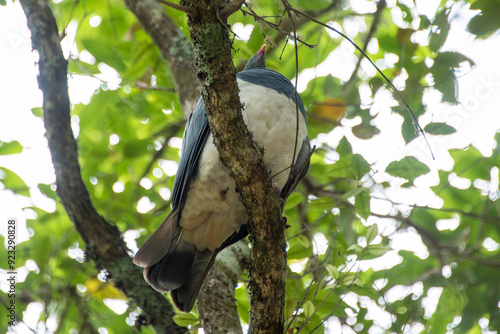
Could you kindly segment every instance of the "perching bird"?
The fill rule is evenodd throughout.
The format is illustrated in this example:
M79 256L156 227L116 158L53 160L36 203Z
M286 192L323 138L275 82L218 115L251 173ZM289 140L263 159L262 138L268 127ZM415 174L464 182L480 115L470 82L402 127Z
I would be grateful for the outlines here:
M186 124L178 169L172 193L172 211L160 226L138 251L134 258L134 264L144 267L144 277L152 287L161 292L170 292L174 304L180 311L187 312L191 310L203 282L218 252L229 245L243 238L248 234L247 225L248 218L246 210L235 188L235 182L221 163L209 127L203 100L201 97ZM265 67L265 45L248 62L244 70L237 74L241 102L244 104L243 117L258 144L264 147L264 161L272 179L280 190L282 199L291 192L299 179L303 177L309 164L310 145L307 133L304 107L299 95L295 98L294 86L284 75ZM296 160L292 162L295 151ZM297 116L297 105L300 112Z

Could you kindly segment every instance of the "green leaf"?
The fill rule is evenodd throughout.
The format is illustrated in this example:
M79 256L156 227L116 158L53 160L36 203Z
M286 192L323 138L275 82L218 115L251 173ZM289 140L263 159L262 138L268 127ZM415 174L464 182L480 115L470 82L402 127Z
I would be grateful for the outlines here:
M352 153L352 147L346 137L343 137L340 141L338 147L337 145L336 151L341 157Z
M248 324L249 320L250 308L250 304L247 292L244 285L235 290L235 298L237 302L238 312L243 322Z
M326 271L327 271L328 275L335 279L337 279L339 276L339 272L337 268L331 264L327 264L325 267Z
M431 25L431 23L427 17L426 15L420 15L420 21L419 30L424 30Z
M55 190L53 190L51 185L43 184L38 184L38 187L41 193L50 198L56 200L57 196Z
M465 149L451 149L449 152L455 162L453 170L458 176L468 178L472 180L477 179L489 180L491 168L495 165L495 162L490 159L483 157L479 150L472 146L470 146Z
M36 108L32 108L31 111L32 112L34 116L38 117L42 117L43 115L43 113L42 108L38 107Z
M371 114L369 109L362 109L357 106L355 112L351 112L351 116L361 117L361 123L357 125L352 128L352 133L357 137L361 139L369 139L376 135L380 133L380 131L377 127L372 124L373 122L374 116Z
M302 235L298 235L295 239L296 243L297 242L304 247L307 248L310 246L310 242L308 238L306 236Z
M186 327L190 325L196 325L198 322L198 318L192 313L184 313L180 314L176 314L173 318L174 322L178 325L184 327Z
M316 210L327 211L332 209L337 203L333 198L329 197L321 197L319 198L311 201L309 205L309 210Z
M469 62L472 66L473 64L472 60L462 54L455 52L441 52L435 57L433 66L430 69L436 83L435 88L439 90L443 95L442 100L445 102L456 103L458 88L454 68L458 67L461 62Z
M460 63L467 62L469 62L471 66L475 64L474 63L471 59L464 55L460 53L456 52L441 52L436 56L434 65L437 61L438 66L444 66L450 68L455 68L459 67Z
M7 155L12 154L21 153L23 149L23 147L18 141L4 142L0 141L0 155Z
M385 254L389 251L393 250L392 249L390 246L379 244L375 244L377 245L368 245L366 251L369 254L374 256L379 257Z
M339 232L343 235L345 239L347 244L350 245L354 244L356 237L353 230L353 222L356 217L354 213L354 209L350 207L346 207L341 209L338 220L339 226Z
M345 250L353 254L357 254L362 252L364 248L357 244L353 244Z
M6 168L0 167L0 182L4 184L5 188L10 190L17 194L28 196L30 196L29 189L25 183L17 174Z
M430 134L437 135L446 135L451 134L456 132L455 128L444 123L440 123L436 122L434 123L430 123L425 126L424 131Z
M472 18L469 22L466 30L480 38L484 39L490 36L499 29L499 25L497 21L490 15L478 14Z
M364 175L370 171L370 166L362 156L358 154L349 154L344 156L330 167L329 171L331 176L338 177L345 177L357 180L362 178Z
M366 232L366 235L365 235L367 242L369 245L378 234L378 225L376 224L372 224L374 225L369 226Z
M297 192L293 192L288 198L285 205L285 210L289 210L293 208L299 204L305 199L303 195Z
M355 197L355 203L356 211L362 218L366 220L370 214L371 213L370 208L370 196L368 192L364 191L360 193ZM365 188L360 188L363 189Z
M315 308L314 304L310 301L306 301L303 306L303 314L308 318L314 314Z
M347 286L352 285L356 285L362 287L363 287L363 283L357 274L350 274L343 279L342 284L342 285Z
M438 33L433 33L430 38L429 46L432 51L438 51L445 42L447 38L450 27L448 20L448 11L445 7L437 14L433 24L439 27Z
M287 252L287 258L290 260L294 260L308 258L312 253L312 247L310 247L310 243L308 239L303 235L299 235L295 238L291 239L290 243L290 247Z
M389 164L386 169L386 172L393 176L404 178L411 181L420 176L426 174L430 171L429 167L412 156L408 156L398 161L394 161Z
M358 138L367 140L380 133L380 130L376 127L370 124L363 124L363 123L353 127L352 130L353 134Z
M469 22L466 30L480 38L486 38L492 35L496 31L500 28L500 23L498 19L498 14L500 10L500 2L493 0L480 0L475 2L471 5L471 9L477 10L478 9L482 11L472 18Z
M436 89L442 93L442 101L451 103L456 105L458 94L458 83L457 83L454 70L451 68L447 68L443 67L439 68L434 67L430 70L434 78L434 81L440 83L434 86Z

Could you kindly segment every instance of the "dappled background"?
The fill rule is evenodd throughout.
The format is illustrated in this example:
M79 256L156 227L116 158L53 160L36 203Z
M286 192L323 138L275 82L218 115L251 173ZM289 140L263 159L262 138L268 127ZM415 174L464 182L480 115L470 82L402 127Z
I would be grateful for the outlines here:
M268 47L267 65L294 81L307 109L309 136L317 147L308 174L286 205L289 276L287 283L286 320L291 333L494 333L500 330L500 214L499 210L500 120L498 113L500 86L498 20L499 4L493 0L465 1L332 1L324 0L290 1L291 5L348 36L361 47L399 90L426 132L425 139L402 101L367 60L363 59L347 39L303 17L294 17L293 25L275 0L251 2L229 18L234 35L234 62L239 70L264 42ZM136 18L121 1L91 1L60 1L52 6L60 31L66 33L61 45L69 62L69 91L72 104L71 124L78 142L83 178L99 214L116 224L133 253L169 213L171 191L176 170L186 112L177 99L170 68ZM1 46L0 115L0 198L2 229L7 218L18 218L17 272L18 333L85 333L130 333L142 312L85 259L85 246L56 196L53 172L42 123L41 96L36 83L36 53L32 53L26 20L18 2L0 7ZM243 326L247 323L249 306L244 274L235 293ZM176 317L177 323L197 331L198 317L197 311ZM164 8L182 31L187 34L185 14L169 8ZM287 35L295 24L299 59L295 59L295 42ZM0 253L1 273L6 273L7 251ZM7 305L7 295L0 293L0 304ZM0 317L0 329L7 327L5 317ZM6 282L2 280L0 287L6 292ZM154 331L146 326L144 334Z

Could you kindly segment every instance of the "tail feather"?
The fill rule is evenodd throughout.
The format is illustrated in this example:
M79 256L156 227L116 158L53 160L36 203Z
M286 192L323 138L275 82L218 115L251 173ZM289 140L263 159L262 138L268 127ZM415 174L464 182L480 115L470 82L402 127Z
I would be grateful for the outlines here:
M175 306L180 310L184 312L189 312L193 307L197 296L206 276L211 268L218 251L210 251L208 249L202 252L196 251L189 273L189 279L179 288L172 291L171 296Z
M148 267L160 261L167 253L171 247L171 243L176 240L181 232L181 230L178 224L178 209L174 209L166 218L163 222L153 234L142 246L136 254L133 260L134 264L143 267Z
M192 309L199 291L207 274L213 263L217 253L217 251L206 250L202 252L198 251L195 247L187 243L179 237L179 243L172 243L171 250L157 263L144 269L144 277L149 284L158 291L163 292L171 292L171 296L176 307L183 312L188 312Z
M213 251L207 248L203 251L197 250L195 246L186 241L184 233L178 222L178 209L174 209L156 231L144 244L136 254L133 261L137 265L144 267L144 276L147 282L156 290L162 292L171 292L172 299L176 307L183 312L189 312L193 307L200 289L214 261L218 251L244 237L248 234L245 224L239 232L235 233L229 238L217 249Z
M154 287L158 286L165 291L170 291L182 287L189 278L191 269L197 252L195 246L188 244L180 236L178 242L174 245L171 248L165 257L158 263L152 266L155 270L156 276L150 274L147 281Z
M201 286L215 258L217 251L198 251L195 246L186 242L183 237L183 230L178 224L178 210L174 209L154 233L143 245L136 254L133 261L136 265L144 267L144 276L147 282L156 290L162 292L170 292L175 305L180 311L188 312L192 309Z

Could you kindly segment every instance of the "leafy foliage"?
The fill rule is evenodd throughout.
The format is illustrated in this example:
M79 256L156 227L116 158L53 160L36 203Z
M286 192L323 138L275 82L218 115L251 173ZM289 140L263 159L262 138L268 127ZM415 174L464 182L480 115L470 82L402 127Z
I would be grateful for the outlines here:
M497 149L488 157L472 146L448 151L455 162L451 171L434 170L413 156L402 157L382 168L368 159L358 142L374 139L380 132L374 121L380 111L373 100L389 90L380 76L369 73L361 60L362 67L349 80L336 78L328 73L316 73L301 95L308 110L309 134L318 147L305 180L288 200L284 212L290 226L287 232L289 273L287 285L286 317L288 333L326 333L337 322L357 332L408 332L409 328L422 328L421 333L480 333L479 319L488 319L488 330L500 331L500 289L498 284L500 241L498 176L500 163L500 134L496 136ZM80 52L85 50L92 56L73 55L69 61L69 72L75 77L83 76L103 79L88 104L73 105L72 122L78 129L79 153L83 176L97 210L127 235L140 231L137 243L142 244L163 219L168 211L184 119L173 85L170 69L151 40L122 2L89 0L82 3L67 0L53 6L62 32L69 24L78 26L75 43ZM85 245L74 229L61 205L57 203L55 212L46 212L32 204L29 208L29 241L21 244L17 262L28 270L25 281L19 284L18 314L34 303L41 303L43 310L39 321L45 325L53 318L58 320L57 331L90 332L104 326L111 333L131 332L131 325L137 325L139 310L130 302L125 312L117 314L104 304L104 300L125 298L83 257ZM388 77L404 82L399 87L417 117L425 114L424 90L430 89L439 93L443 102L457 104L456 69L471 61L466 55L442 50L450 29L450 8L443 2L434 17L418 15L415 10L399 3L389 8L382 7L379 21L371 14L355 12L344 2L317 0L289 2L324 23L341 25L346 31L355 24L357 28L348 34L361 47L368 38L378 47L369 49L369 55ZM275 1L262 0L229 17L232 28L239 24L253 29L248 40L234 39L234 62L240 67L264 42L274 46L268 56L268 65L292 79L296 74L295 50L285 35L271 26L281 22L281 30L290 31L291 24ZM301 71L319 66L334 52L346 49L348 44L329 30L303 18L295 22L301 40L316 47L298 44L298 66ZM483 39L498 29L498 0L471 1L473 9L482 10L469 22L468 31ZM399 203L390 193L405 191L419 191L414 182L430 172L437 175L438 182L431 190L442 201L442 205ZM0 183L15 194L30 197L30 190L22 178L7 168L0 168ZM408 143L417 137L411 116L396 97L392 102L392 110L402 117L401 137ZM242 323L248 323L249 302L246 287L243 283L235 292ZM456 128L441 122L432 122L424 127L427 134L445 136L454 134ZM23 148L19 141L0 142L0 155L19 154ZM174 317L177 324L194 328L198 325L196 312ZM187 33L185 15L167 7L168 13L182 30ZM39 184L38 188L44 196L57 201L54 186ZM427 31L427 43L415 43L411 36ZM396 243L410 235L413 242L402 246ZM394 24L394 12L401 13L402 23ZM111 73L118 78L113 82L104 74ZM33 110L34 117L42 117L40 110ZM435 309L429 306L432 299L438 303ZM373 24L376 29L372 36L368 32ZM417 252L410 244L422 245ZM0 327L7 327L2 316ZM327 139L332 134L341 140ZM400 186L399 177L407 181Z

